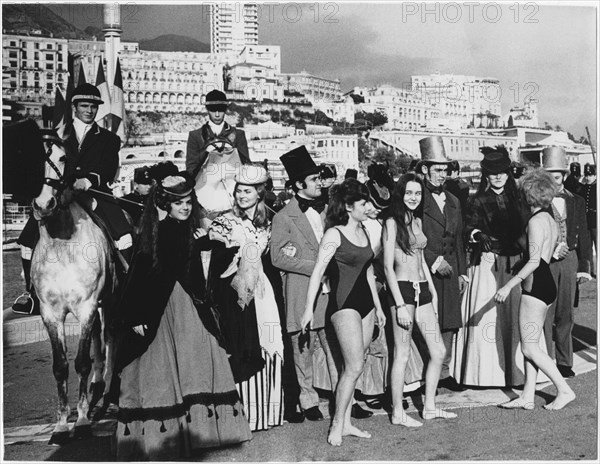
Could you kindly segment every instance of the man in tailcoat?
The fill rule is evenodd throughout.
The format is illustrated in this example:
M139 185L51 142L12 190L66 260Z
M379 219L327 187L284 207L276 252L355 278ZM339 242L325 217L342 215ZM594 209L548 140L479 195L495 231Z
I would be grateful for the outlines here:
M557 298L549 307L544 327L544 331L549 355L555 356L558 369L564 377L573 377L573 348L572 331L574 323L574 309L577 284L590 279L591 245L585 210L585 201L578 195L570 192L563 186L568 169L566 151L559 147L546 147L542 152L542 167L551 174L559 187L559 191L552 201L552 210L553 216L559 227L558 243L549 266L557 287Z
M323 416L318 407L319 397L313 386L313 355L317 336L325 352L330 373L333 377L332 386L337 380L337 374L325 332L325 312L329 297L322 286L317 299L311 330L302 335L300 321L304 312L309 280L316 263L320 241L324 235L325 203L316 201L321 195L321 185L320 168L315 164L304 146L300 146L280 157L296 195L273 217L270 253L273 265L283 271L283 288L286 310L286 324L287 336L291 337L296 373L300 389L299 401L305 417L310 420L322 420Z
M121 142L118 136L98 126L95 120L99 105L103 103L99 91L95 86L86 83L79 86L73 92L72 100L73 122L66 128L61 141L64 147L66 155L63 178L75 191L79 191L79 201L101 219L106 226L110 235L126 259L130 257L132 245L132 228L108 186L115 181L119 167L119 151ZM31 265L31 256L38 239L38 229L32 217L17 240L21 246L24 271L27 283ZM21 302L16 302L12 309L18 312L24 312ZM24 294L24 304L28 305L29 294Z
M439 386L454 390L462 390L451 376L449 366L452 354L453 343L458 329L462 326L461 305L461 297L467 286L466 256L463 241L463 226L460 202L454 195L444 189L448 166L451 161L446 155L442 139L439 135L420 140L421 161L417 170L424 175L425 190L423 194L423 231L427 239L427 245L424 251L425 260L430 269L433 281L438 297L438 306L437 310L441 333L446 351L446 356L443 363Z
M208 111L209 120L201 128L190 132L188 137L186 159L186 170L195 178L207 159L207 153L205 149L207 145L211 140L219 138L228 140L237 149L240 159L243 164L247 164L251 162L246 138L244 131L231 126L225 121L225 114L227 110L228 104L225 94L218 90L213 90L206 95L206 100L205 104Z

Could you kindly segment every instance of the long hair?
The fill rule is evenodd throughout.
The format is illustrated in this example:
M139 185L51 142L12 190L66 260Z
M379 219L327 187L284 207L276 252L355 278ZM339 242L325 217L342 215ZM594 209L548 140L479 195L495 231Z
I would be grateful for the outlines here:
M421 187L422 195L424 195L424 184L422 179L415 173L410 172L401 176L396 185L392 193L391 200L391 205L388 211L388 216L394 219L397 229L397 243L405 254L412 254L410 243L410 235L408 229L408 225L412 223L412 217L422 217L423 207L423 198L414 212L411 212L405 205L404 200L406 189L408 182L413 182L418 183ZM411 218L407 224L407 215Z
M150 257L152 261L152 271L157 272L161 269L159 255L159 217L156 202L158 183L151 188L151 191L147 198L142 216L139 237L139 247L138 251ZM202 212L203 210L198 201L195 191L193 189L190 194L192 203L192 211L188 220L184 239L187 244L188 255L186 261L186 265L185 274L188 275L190 267L192 250L192 245L195 239L193 235L196 230L201 226ZM182 199L173 196L172 200L164 204L167 215L171 208L171 204L176 201Z
M366 186L354 178L347 178L342 183L333 185L329 191L329 202L326 215L325 230L338 225L346 225L349 219L349 215L346 209L346 205L352 205L356 202L361 200L370 201L369 191Z
M265 200L267 189L265 184L252 185L257 190L258 196L258 204L257 202L254 218L251 218L253 225L258 229L266 229L269 223L267 207L264 200ZM246 216L245 212L241 209L235 200L232 210L234 216L242 218ZM243 184L236 183L234 189L234 199L238 186Z

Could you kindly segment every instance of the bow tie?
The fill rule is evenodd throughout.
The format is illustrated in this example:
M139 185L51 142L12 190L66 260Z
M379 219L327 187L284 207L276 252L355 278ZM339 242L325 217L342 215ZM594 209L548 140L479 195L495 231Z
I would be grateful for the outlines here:
M432 184L428 182L427 185L427 187L431 193L439 195L444 192L443 186L435 186Z
M311 208L320 213L324 210L325 206L324 201L316 200L309 200L296 195L297 200L301 211L304 213L310 208Z
M563 190L563 191L557 194L556 196L557 198L561 198L566 199L568 197L567 193Z

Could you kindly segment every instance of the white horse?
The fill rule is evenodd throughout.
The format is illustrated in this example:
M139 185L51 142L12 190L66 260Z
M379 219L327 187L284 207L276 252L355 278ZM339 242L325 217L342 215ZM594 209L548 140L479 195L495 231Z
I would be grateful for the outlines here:
M92 368L90 348L94 338L94 368L92 388L95 393L92 404L103 394L106 384L110 384L112 350L110 338L104 346L101 332L108 334L104 327L105 317L99 309L99 300L103 299L103 308L108 308L116 285L115 270L107 238L82 207L74 199L76 193L66 186L62 178L65 156L63 148L53 144L46 165L45 182L38 197L33 200L34 217L39 221L40 238L33 252L31 278L39 298L41 317L49 334L53 355L53 371L58 390L58 420L49 443L62 444L70 437L68 418L70 411L68 400L67 382L69 371L64 323L68 313L73 314L80 323L81 331L75 363L75 369L79 378L78 417L73 431L76 437L91 436L91 424L87 416L91 406L88 400L88 378Z

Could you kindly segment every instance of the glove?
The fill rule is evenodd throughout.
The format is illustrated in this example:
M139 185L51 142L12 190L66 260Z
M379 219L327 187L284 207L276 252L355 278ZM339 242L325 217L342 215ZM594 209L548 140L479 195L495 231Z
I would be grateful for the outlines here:
M480 231L474 234L473 237L476 241L480 243L483 251L487 252L491 251L492 247L492 243L491 238L487 235Z

